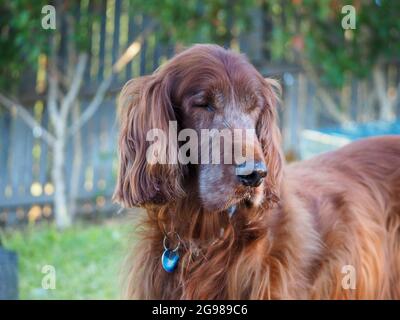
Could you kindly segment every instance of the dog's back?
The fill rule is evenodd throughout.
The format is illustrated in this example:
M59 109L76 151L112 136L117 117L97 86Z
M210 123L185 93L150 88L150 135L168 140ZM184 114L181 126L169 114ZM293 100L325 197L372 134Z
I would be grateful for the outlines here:
M386 203L395 203L400 201L400 136L381 136L360 140L352 143L336 151L323 154L312 159L289 166L289 171L297 175L305 172L310 173L315 173L309 175L312 181L315 176L328 175L324 182L328 185L336 183L340 185L331 187L341 187L348 183L353 183L371 190L377 196L382 196ZM321 179L316 179L316 182L321 183Z
M326 256L332 260L330 270L322 270L316 280L316 286L327 286L326 282L341 283L340 281L331 281L341 274L343 266L355 266L357 291L364 294L359 297L379 298L400 298L400 136L384 136L360 140L336 151L327 153L309 160L290 165L287 169L287 178L314 217L322 241L327 249ZM329 288L334 296L342 288ZM353 296L350 290L348 297L357 297L357 293ZM318 288L315 292L321 292Z

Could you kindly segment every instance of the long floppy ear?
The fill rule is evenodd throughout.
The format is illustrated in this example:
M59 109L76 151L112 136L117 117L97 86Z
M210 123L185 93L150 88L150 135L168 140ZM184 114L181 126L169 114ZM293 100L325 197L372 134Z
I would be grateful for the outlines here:
M281 90L278 81L271 79L264 79L263 86L263 94L265 102L264 109L258 120L256 129L258 137L262 146L265 161L269 170L266 181L267 185L267 190L271 201L279 201L282 176L282 170L284 159L281 144L281 134L278 126L277 105L279 100L278 96Z
M147 158L147 152L152 142L147 140L147 133L153 129L160 130L168 136L169 128L169 121L176 121L174 110L170 99L172 82L165 78L160 80L157 73L128 81L122 90L119 99L119 104L121 123L119 141L119 169L114 199L124 207L158 205L171 201L179 197L183 196L184 192L181 186L182 172L182 166L168 158L166 163L157 163L149 162ZM167 144L162 148L169 154L169 149L177 149L177 145L167 139L159 142Z

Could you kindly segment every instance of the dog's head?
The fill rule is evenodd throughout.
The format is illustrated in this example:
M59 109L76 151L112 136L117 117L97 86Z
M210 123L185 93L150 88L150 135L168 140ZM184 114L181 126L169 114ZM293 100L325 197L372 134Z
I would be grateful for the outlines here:
M275 201L279 196L282 161L279 130L276 122L277 84L272 80L263 78L243 56L214 45L196 45L176 56L151 75L129 81L122 90L120 98L121 117L122 121L119 143L120 165L115 199L126 207L160 205L190 196L208 211L222 211L243 203L247 205L259 205L264 201ZM183 160L182 155L190 158L189 164ZM174 123L179 137L174 134ZM231 133L230 139L224 134ZM237 159L238 149L241 156ZM197 138L189 133L196 133ZM163 131L165 139L160 135Z

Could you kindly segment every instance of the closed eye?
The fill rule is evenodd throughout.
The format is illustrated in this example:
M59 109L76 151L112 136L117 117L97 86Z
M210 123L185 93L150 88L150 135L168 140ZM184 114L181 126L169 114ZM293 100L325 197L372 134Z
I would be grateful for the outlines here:
M198 108L203 108L210 112L214 112L215 110L215 109L211 104L205 103L207 104L195 104L194 106Z
M206 109L210 112L214 112L215 111L214 107L210 104L207 104Z

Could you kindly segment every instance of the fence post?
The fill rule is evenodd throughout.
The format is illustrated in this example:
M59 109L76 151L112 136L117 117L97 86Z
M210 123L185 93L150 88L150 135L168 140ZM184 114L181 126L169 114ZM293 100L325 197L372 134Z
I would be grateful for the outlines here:
M3 249L0 245L0 300L14 300L18 299L18 263L17 254L14 252Z

